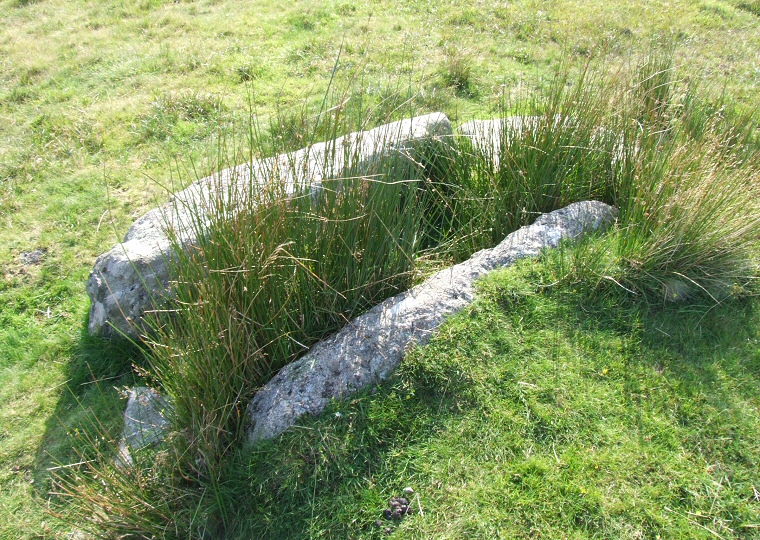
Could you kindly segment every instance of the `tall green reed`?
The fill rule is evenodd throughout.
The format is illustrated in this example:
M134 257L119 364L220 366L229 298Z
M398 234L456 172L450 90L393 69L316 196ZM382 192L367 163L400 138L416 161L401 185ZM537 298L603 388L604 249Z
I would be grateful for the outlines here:
M434 239L431 243L434 251L458 261L467 258L475 251L498 243L509 233L533 221L537 216L579 200L596 199L614 203L616 189L615 162L621 151L621 141L613 126L608 126L610 116L606 104L613 93L601 83L601 74L586 68L572 84L568 72L559 72L545 93L501 102L498 119L490 123L473 125L468 131L475 137L462 135L457 138L457 149L438 157L436 177L446 179L431 187L437 195L430 200L428 215L438 219L431 227Z
M711 90L681 79L682 70L673 64L673 50L650 54L630 71L617 73L601 87L595 83L582 90L590 95L584 100L598 111L589 115L600 128L592 128L589 138L577 137L596 151L597 134L607 139L603 154L610 156L595 168L602 175L593 196L617 206L620 212L617 228L602 240L603 249L580 250L587 256L575 259L576 267L569 272L579 279L595 281L600 288L618 287L653 304L701 296L717 302L733 293L747 291L747 285L756 281L759 271L757 230L760 226L760 195L757 180L760 176L760 147L754 114L736 110L724 96L716 100L708 98Z

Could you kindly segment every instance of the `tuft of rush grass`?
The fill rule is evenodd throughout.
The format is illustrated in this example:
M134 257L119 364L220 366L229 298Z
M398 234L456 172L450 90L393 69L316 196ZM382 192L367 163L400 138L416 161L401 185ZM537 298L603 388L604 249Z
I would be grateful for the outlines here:
M473 60L470 54L466 51L461 50L454 47L450 47L445 52L444 59L439 67L439 76L444 87L452 88L457 92L468 97L474 97L477 91L473 77Z
M208 122L219 119L225 109L225 105L219 96L207 93L186 91L177 93L170 93L157 96L151 104L149 112L142 116L137 123L137 132L145 139L162 139L205 138L209 132Z
M751 0L749 1L739 2L736 7L757 16L760 16L760 3L756 0Z
M286 196L278 189L254 198L256 202L229 220L214 223L211 233L187 251L176 251L179 274L172 290L176 300L169 314L155 322L155 335L150 335L151 361L150 373L172 399L176 423L189 442L188 460L195 473L206 479L241 436L244 411L254 392L276 371L367 308L411 286L422 208L415 195L416 181L403 175L395 179L386 171L378 177L349 177L324 182L316 194L307 192Z
M114 471L113 455L103 454L95 464L82 455L83 475L59 475L60 493L84 508L95 508L96 530L133 534L192 535L196 527L213 529L231 526L226 517L233 502L214 503L223 491L217 483L241 438L246 406L255 392L278 369L367 308L411 286L417 249L424 232L421 227L427 199L422 191L426 157L451 141L424 143L417 152L394 152L367 165L360 140L341 148L346 165L316 187L300 182L293 193L283 184L263 181L246 187L230 186L228 192L242 197L212 199L193 209L196 243L188 248L176 241L170 258L173 276L170 305L155 312L147 342L151 360L141 372L161 387L171 401L174 433L158 460L149 449L146 470ZM256 156L271 148L286 148L293 142L253 126L248 156ZM327 131L333 139L344 118L326 113L323 119L301 125L314 136ZM314 166L333 171L333 154L308 159L325 159ZM125 492L119 503L96 486L106 481L110 492ZM396 140L376 141L380 153L397 146ZM195 512L178 511L177 505L199 505ZM147 483L163 483L162 490L145 489ZM288 162L291 172L300 174L298 162ZM149 513L129 511L137 506L154 509ZM174 508L184 517L175 519L166 508ZM278 179L282 171L263 171ZM161 505L150 505L153 497L161 497Z
M691 296L705 295L717 302L753 283L758 275L758 238L755 232L760 224L757 179L760 175L760 142L753 114L736 113L730 104L721 101L709 104L700 99L695 83L686 84L679 80L679 72L665 57L649 57L640 70L639 83L628 91L634 97L621 101L627 106L622 117L630 129L619 129L622 139L616 173L624 179L616 188L615 201L621 212L618 230L608 238L610 258L597 276L654 302L682 300Z
M433 203L447 206L427 215L439 219L437 250L447 249L459 261L481 247L490 246L537 215L585 198L603 200L620 208L619 222L609 239L609 258L596 270L599 283L615 284L654 302L681 299L688 295L705 294L717 301L746 286L758 276L758 236L754 233L760 226L760 211L757 179L760 175L760 139L753 113L737 113L727 101L706 102L695 82L684 82L667 49L647 56L628 72L607 73L586 69L572 85L564 75L557 76L544 94L506 108L519 114L484 136L495 137L496 144L462 145L460 152L444 157L439 165L447 179L443 197Z
M696 90L676 78L669 51L647 57L627 73L609 73L587 68L573 85L561 72L543 97L509 107L520 115L500 124L497 144L468 144L455 139L413 155L379 161L372 170L341 170L318 189L306 187L289 194L276 184L253 187L241 198L211 200L196 212L197 244L189 248L174 244L172 299L166 309L158 311L147 341L151 356L143 372L173 400L173 432L161 449L148 449L134 471L114 470L112 455L87 460L78 475L60 475L61 492L73 498L96 530L110 533L180 537L207 534L218 536L284 534L270 520L248 521L251 506L241 513L240 486L248 481L240 464L256 462L240 445L245 407L255 391L274 372L355 315L412 283L414 272L433 261L458 260L492 244L538 215L580 199L599 198L620 207L619 226L609 235L551 255L536 270L525 263L501 302L509 309L555 290L574 291L586 310L622 303L638 319L651 316L645 307L684 298L726 301L750 291L747 285L757 277L757 197L755 184L760 146L750 117L732 115L724 104L704 104ZM291 136L283 136L281 120L267 133L252 124L247 154L252 158L275 148L337 137L346 126L364 126L373 115L361 107L343 109L345 98L332 108L324 101L316 115L293 116ZM610 518L599 496L567 487L569 514L530 513L556 529L610 527L610 534L627 530L631 520ZM482 384L460 368L435 380L446 396L471 408L469 388ZM277 504L295 515L304 504L296 474L274 489L280 499L255 498L257 504ZM464 519L460 533L480 535L507 527L500 520L494 529ZM552 301L536 304L544 319L569 317L568 307L551 311ZM315 467L310 508L316 509L317 472L322 456L314 455L306 461ZM312 514L309 533L332 530ZM566 427L577 432L579 446L589 441L580 422ZM342 533L380 535L373 528L358 530L351 525ZM638 326L622 330L640 348ZM553 343L537 329L525 339L543 341ZM565 343L551 355L559 357L575 344ZM129 508L154 508L148 517ZM538 403L528 414L541 415ZM402 405L395 413L406 419ZM551 426L533 427L551 433ZM359 161L347 154L346 163Z

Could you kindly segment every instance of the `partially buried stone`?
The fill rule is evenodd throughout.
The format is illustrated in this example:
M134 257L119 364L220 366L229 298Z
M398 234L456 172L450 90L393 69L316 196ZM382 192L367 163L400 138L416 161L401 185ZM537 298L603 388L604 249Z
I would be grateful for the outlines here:
M117 463L123 466L132 466L132 453L146 447L159 443L165 436L170 426L170 422L166 416L170 403L155 390L147 387L135 387L127 390L128 401L124 416L124 425Z
M363 388L374 386L391 375L410 346L425 344L447 317L461 310L472 302L475 296L475 280L498 268L512 264L523 258L539 255L544 249L556 247L564 240L576 239L586 233L603 230L614 223L618 211L602 202L587 201L570 204L566 207L538 217L535 222L510 234L496 247L475 253L469 260L439 271L412 289L388 299L346 324L341 330L313 346L304 356L286 366L256 393L247 410L246 441L251 444L277 436L306 414L317 415L334 399L344 399Z

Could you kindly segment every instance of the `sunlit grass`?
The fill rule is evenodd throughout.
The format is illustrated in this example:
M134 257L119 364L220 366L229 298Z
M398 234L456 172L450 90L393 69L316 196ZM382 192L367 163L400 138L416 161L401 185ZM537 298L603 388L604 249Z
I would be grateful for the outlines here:
M542 263L523 263L481 316L484 302L470 311L472 328L460 327L466 338L450 335L450 345L458 351L419 388L478 414L464 415L446 429L458 430L454 439L427 441L479 455L462 439L480 439L480 432L521 445L518 416L497 420L497 411L507 410L499 399L478 405L480 395L512 394L516 383L531 389L562 382L561 395L546 395L531 406L524 398L516 405L528 408L529 433L537 447L551 439L555 463L561 465L557 445L570 462L580 459L584 446L598 445L592 430L626 432L632 419L623 412L621 390L584 386L581 379L604 380L611 369L625 369L643 351L640 319L657 317L651 306L665 305L675 315L682 302L703 316L754 291L757 276L757 228L760 223L755 185L759 150L752 121L729 112L724 105L707 106L694 87L680 80L667 52L654 53L628 72L598 71L590 67L575 85L561 72L543 95L508 107L522 116L501 119L486 139L469 142L458 137L439 140L415 154L379 160L372 170L343 170L316 190L308 186L287 194L282 188L251 189L241 200L223 195L196 208L195 244L187 247L178 240L173 253L173 296L153 320L153 331L148 333L149 361L142 372L173 400L173 431L162 448L145 450L132 470L113 468L113 453L97 442L101 458L88 458L88 450L80 450L83 467L77 475L59 475L62 492L85 514L96 531L180 537L205 529L211 535L276 533L278 524L241 514L239 493L252 489L243 462L256 469L258 451L241 447L246 403L275 371L361 311L410 286L416 271L466 257L493 244L537 215L583 199L602 199L621 209L617 224L609 235L546 255ZM512 528L530 532L533 523L582 531L608 528L609 534L625 534L634 528L627 505L621 514L589 483L588 463L576 462L578 478L562 478L567 485L558 492L570 510L533 509L525 513L495 514L469 501L466 494L452 488L453 503L465 514L448 522L462 534L484 536ZM476 359L499 354L481 351L494 336L494 319L520 317L515 339L524 340L525 355L542 350L534 363L539 373L502 387L499 367ZM486 500L512 482L539 474L515 493L518 506L544 492L539 479L549 474L551 462L531 457L531 448L501 456L519 470L509 481L489 475L485 463L465 474L484 475L477 485ZM578 332L600 332L600 339L613 339L609 347L588 354L610 356L610 366L589 373L559 359L571 355L580 363ZM321 108L338 112L289 133L338 133L341 126L365 126L374 113L324 105ZM280 505L275 514L298 514L308 492L289 471L282 480L287 486L253 504ZM392 407L400 417L393 429L416 447L416 418L406 428L396 394L382 394L377 407ZM248 156L293 143L278 135L269 140L256 125L251 127ZM659 532L685 526L679 519L660 518L640 529ZM380 535L380 528L343 524L342 534ZM660 483L640 494L644 506L657 504ZM629 456L610 456L622 481ZM677 426L660 427L666 440L678 440ZM350 477L332 479L335 490L354 484ZM376 439L369 454L389 451ZM410 405L419 397L415 388L405 392ZM350 469L354 454L336 458ZM95 441L88 433L80 442L89 449ZM618 306L620 311L603 314L602 306ZM674 460L670 447L654 449ZM731 528L731 522L721 516L718 528ZM326 528L321 516L307 524ZM602 338L609 324L619 333ZM378 429L371 414L366 429ZM556 436L555 423L568 417ZM477 362L463 370L456 362ZM593 411L610 409L609 418Z
M244 455L221 481L229 495L242 493L243 506L229 519L239 537L383 538L388 527L392 538L529 538L539 535L553 538L728 537L752 537L760 514L753 483L758 459L753 434L758 427L758 346L756 306L736 300L715 308L711 304L653 309L620 290L602 299L589 297L587 284L558 284L567 268L558 260L574 251L571 247L561 253L498 273L483 281L478 302L447 323L429 345L408 355L397 374L377 391L335 403L318 419L304 419L299 428ZM383 508L408 485L415 490L412 514L399 521L383 519Z
M131 383L130 365L143 363L139 351L119 352L82 336L89 304L83 288L95 257L118 241L131 222L166 196L161 185L176 189L194 177L215 170L216 128L245 124L252 94L264 127L277 111L301 105L308 95L320 101L340 47L347 73L358 68L363 75L351 104L362 94L386 106L368 124L408 114L407 99L422 113L440 109L459 121L494 115L494 105L505 96L525 96L527 88L541 87L567 53L573 61L604 53L613 64L625 63L655 37L672 36L679 43L675 63L718 83L714 90L750 107L757 105L756 51L760 48L760 20L753 12L752 1L704 2L677 1L664 4L617 2L488 2L474 10L471 2L329 2L315 10L301 4L215 2L0 0L0 342L0 537L16 538L63 535L73 528L45 514L51 486L47 466L71 459L65 434L69 426L85 424L76 402L118 415L119 401L114 386ZM160 137L147 137L142 123L161 110L154 107L160 96L212 95L224 105L226 114L181 119L159 126ZM464 51L472 60L471 78L478 92L469 94L442 87L437 71L449 52ZM20 264L20 253L46 247L48 256L38 267ZM465 255L469 241L461 240L442 259ZM488 227L472 222L474 236L488 238ZM174 167L191 172L171 186ZM293 131L303 139L299 119ZM417 75L430 75L420 87ZM295 136L290 147L301 146Z

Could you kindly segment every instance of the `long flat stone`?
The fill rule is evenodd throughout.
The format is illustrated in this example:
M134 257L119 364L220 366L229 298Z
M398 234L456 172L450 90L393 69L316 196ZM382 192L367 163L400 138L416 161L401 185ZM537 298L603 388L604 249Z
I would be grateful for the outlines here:
M277 436L306 414L317 415L334 399L343 398L389 377L401 360L408 347L415 343L424 344L446 318L470 304L474 298L474 281L492 270L512 264L519 259L538 255L543 249L556 247L564 239L575 239L588 232L602 230L613 223L617 214L616 209L601 202L587 201L572 204L564 208L541 216L532 224L510 234L495 248L479 251L466 261L436 273L416 287L387 300L354 319L337 333L313 346L304 357L286 366L255 395L247 410L246 440L250 444Z
M452 135L452 126L443 113L433 113L384 125L371 130L353 133L296 151L240 165L199 180L176 194L165 204L148 212L131 226L123 241L97 258L87 283L87 291L91 300L89 334L109 337L121 334L134 337L141 331L143 314L159 304L167 293L172 250L169 231L184 248L195 243L219 208L218 202L222 201L227 211L234 212L236 205L245 205L251 195L260 194L262 190L271 190L277 194L287 196L305 188L317 191L323 180L343 175L370 174L388 164L389 159L397 160L398 166L411 165L415 159L415 151L431 141L439 141Z
M580 130L576 119L555 114L551 126L547 126L549 119L541 116L514 116L502 118L482 120L471 120L455 129L459 139L469 139L473 149L481 155L486 157L495 169L499 168L502 155L506 149L517 140L536 130L549 129L565 129L570 135L574 128ZM623 136L610 131L602 126L598 126L591 132L589 151L611 150L610 161L612 165L623 159L625 149Z

